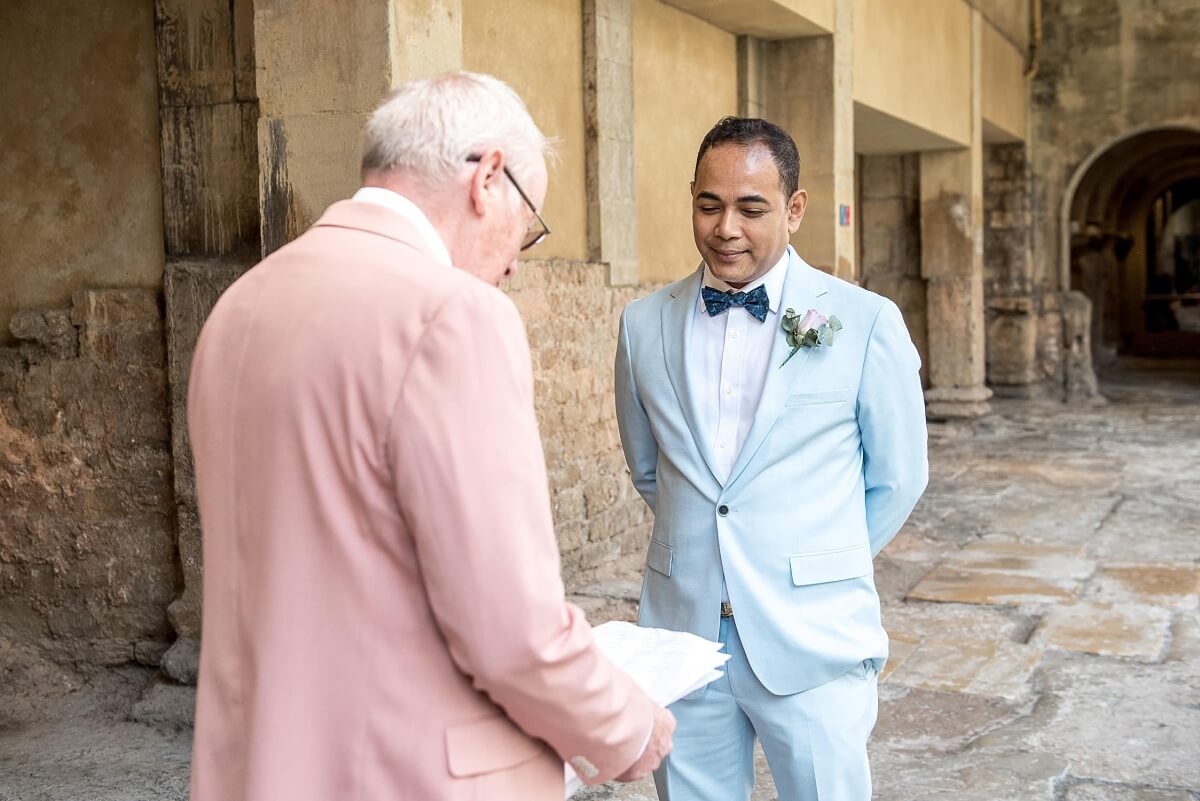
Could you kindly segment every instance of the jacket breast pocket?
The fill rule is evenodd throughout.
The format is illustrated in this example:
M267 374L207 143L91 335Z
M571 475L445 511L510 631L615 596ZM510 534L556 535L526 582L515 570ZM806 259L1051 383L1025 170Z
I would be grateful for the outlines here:
M857 578L872 574L872 560L869 546L865 544L848 548L789 556L792 582L796 586L808 586Z
M454 778L466 778L516 767L540 755L544 751L541 744L524 733L509 719L500 714L479 720L447 727L445 737L448 771Z
M848 388L833 389L835 390L796 393L788 396L785 402L785 407L790 407L838 403L847 401L850 393Z

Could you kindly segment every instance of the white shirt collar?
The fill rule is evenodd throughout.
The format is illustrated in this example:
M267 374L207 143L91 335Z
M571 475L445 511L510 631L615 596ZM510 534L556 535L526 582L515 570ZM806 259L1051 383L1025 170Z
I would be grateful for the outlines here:
M765 274L739 290L729 285L712 274L707 264L705 264L702 285L725 292L734 292L739 291L748 292L760 286L764 286L768 296L770 312L778 313L782 297L782 292L791 250L789 245L779 261Z
M421 209L409 199L394 191L380 187L362 187L353 195L352 200L374 204L387 208L405 218L417 231L429 252L440 262L448 266L452 265L450 254L443 239Z

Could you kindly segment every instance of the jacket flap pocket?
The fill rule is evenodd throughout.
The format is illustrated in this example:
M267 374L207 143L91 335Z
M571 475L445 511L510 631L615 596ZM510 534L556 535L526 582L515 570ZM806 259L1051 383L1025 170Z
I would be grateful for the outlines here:
M848 399L849 390L844 388L826 391L796 393L788 396L785 403L787 407L806 405L842 402Z
M872 574L872 561L868 544L850 548L790 556L791 573L793 584L797 586L813 585L855 578Z
M447 727L445 735L449 774L457 778L464 778L514 767L530 760L542 753L543 748L540 743L527 735L502 714L479 720Z
M647 554L646 561L647 566L668 577L672 575L673 561L673 548L652 538Z

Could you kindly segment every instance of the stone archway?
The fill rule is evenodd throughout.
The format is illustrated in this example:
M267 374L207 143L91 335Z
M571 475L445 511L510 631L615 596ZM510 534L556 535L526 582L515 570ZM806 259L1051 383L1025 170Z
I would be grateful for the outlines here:
M1136 129L1113 139L1096 149L1075 171L1064 193L1061 211L1060 284L1086 293L1093 305L1092 342L1101 362L1121 352L1161 355L1200 353L1200 332L1180 327L1174 311L1187 309L1186 319L1200 313L1200 289L1174 277L1175 237L1183 243L1185 260L1196 241L1169 229L1173 212L1200 195L1200 127L1173 125Z

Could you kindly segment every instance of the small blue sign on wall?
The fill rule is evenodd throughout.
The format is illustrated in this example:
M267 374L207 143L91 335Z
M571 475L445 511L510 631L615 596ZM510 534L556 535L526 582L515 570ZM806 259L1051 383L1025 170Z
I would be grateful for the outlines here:
M841 204L839 206L839 226L849 226L851 223L851 209L849 205Z

